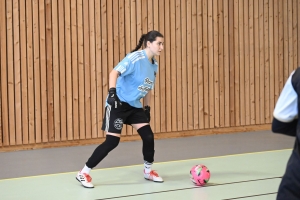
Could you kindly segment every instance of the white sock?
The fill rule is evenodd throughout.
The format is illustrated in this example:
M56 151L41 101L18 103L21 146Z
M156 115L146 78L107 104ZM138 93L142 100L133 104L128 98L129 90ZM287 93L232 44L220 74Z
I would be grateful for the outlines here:
M150 163L146 161L144 163L144 169L145 173L150 173L151 171L152 163Z
M90 168L85 165L83 169L82 168L81 173L84 173L89 174L91 170L91 168Z

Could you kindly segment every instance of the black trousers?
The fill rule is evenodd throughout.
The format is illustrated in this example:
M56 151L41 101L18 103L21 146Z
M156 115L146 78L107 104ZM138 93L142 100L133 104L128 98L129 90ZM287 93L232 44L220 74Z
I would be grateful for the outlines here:
M280 184L277 196L277 200L300 200L300 157L299 140L297 136L296 138L294 148L290 157L288 161L285 173Z

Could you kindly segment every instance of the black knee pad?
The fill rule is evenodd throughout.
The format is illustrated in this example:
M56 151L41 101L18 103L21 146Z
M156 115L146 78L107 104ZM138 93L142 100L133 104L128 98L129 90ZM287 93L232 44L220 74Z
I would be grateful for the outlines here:
M153 163L154 159L154 152L155 154L154 145L154 135L151 129L150 125L146 125L137 130L137 131L141 137L143 142L143 148L142 153L143 151L144 160L150 163Z
M86 166L90 168L93 168L101 162L108 154L111 151L118 146L120 139L120 137L118 137L110 135L106 135L106 140L100 145L96 148L91 156L86 163Z

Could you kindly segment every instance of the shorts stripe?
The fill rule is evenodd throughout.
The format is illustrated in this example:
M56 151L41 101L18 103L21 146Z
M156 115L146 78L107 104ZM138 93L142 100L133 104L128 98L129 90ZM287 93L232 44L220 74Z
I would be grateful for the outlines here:
M111 109L111 105L107 105L106 110L107 108L106 113L106 125L105 130L107 133L109 129L110 115Z

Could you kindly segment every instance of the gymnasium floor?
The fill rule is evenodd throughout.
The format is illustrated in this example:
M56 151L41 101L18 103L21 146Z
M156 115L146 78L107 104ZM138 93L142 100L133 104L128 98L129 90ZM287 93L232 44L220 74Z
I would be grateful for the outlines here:
M78 200L112 199L123 200L148 200L152 199L159 200L200 200L227 200L231 199L254 200L272 200L276 198L276 193L294 142L294 138L273 133L269 131L238 133L156 140L156 149L154 169L164 178L165 183L155 183L145 180L142 173L143 169L142 148L142 141L123 142L102 161L91 173L95 189L84 189L79 182L75 180L76 173L83 165L97 145L24 151L0 153L0 182L1 200ZM189 169L196 164L204 164L211 170L211 179L205 187L196 187L189 179Z

